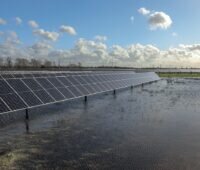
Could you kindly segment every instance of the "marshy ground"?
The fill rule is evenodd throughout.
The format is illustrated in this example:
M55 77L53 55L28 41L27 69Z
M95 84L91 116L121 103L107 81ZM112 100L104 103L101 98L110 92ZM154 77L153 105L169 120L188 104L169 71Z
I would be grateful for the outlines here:
M89 169L93 170L98 169L103 169L148 170L200 170L200 80L196 79L166 79L159 82L132 89L127 89L121 92L117 92L116 96L109 94L102 95L89 99L87 104L81 103L70 104L69 108L65 103L58 105L56 111L52 114L45 114L37 117L27 122L19 122L0 129L0 169L17 169L21 170L26 169L82 169L80 170ZM25 127L29 125L29 131L27 132Z
M167 78L200 78L200 72L159 72L158 74L160 77Z

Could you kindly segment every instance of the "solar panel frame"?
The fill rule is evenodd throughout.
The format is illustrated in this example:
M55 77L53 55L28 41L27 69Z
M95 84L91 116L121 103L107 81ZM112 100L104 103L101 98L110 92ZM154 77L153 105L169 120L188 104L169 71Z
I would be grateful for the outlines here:
M72 83L67 79L65 78L67 77L57 77L57 78L63 85L67 87L72 86Z
M48 80L49 81L56 87L60 88L61 87L66 87L56 78L58 77L51 77L47 78Z
M90 76L85 75L84 77L83 77L86 82L88 83L86 84L90 84L94 83L90 77Z
M83 76L79 75L74 78L76 78L77 77L79 82L81 85L88 84L86 80L83 80L85 79L81 77Z
M66 87L61 87L63 88L58 88L59 91L64 95L66 99L71 99L75 97L73 93Z
M31 74L23 74L24 78L32 78L34 76Z
M76 76L67 76L66 79L70 82L71 82L72 85L80 85L81 83L74 77Z
M50 89L55 87L50 83L50 80L49 82L47 78L35 78L40 85L45 89Z
M4 102L2 98L0 96L0 113L5 112L7 112L11 110L8 105Z
M85 86L86 85L77 85L76 88L80 91L81 91L83 95L89 95L90 93L88 90Z
M154 73L135 73L133 77L133 73L119 72L87 72L81 73L77 72L73 73L55 73L53 74L58 81L52 83L48 78L52 76L52 74L48 72L41 73L32 73L26 76L28 74L21 74L25 77L23 79L21 75L17 76L17 74L6 74L3 78L0 74L0 83L2 79L8 86L7 92L0 95L0 104L3 103L7 104L6 108L4 104L1 105L5 108L5 112L15 111L27 108L32 108L37 106L49 104L76 98L82 97L86 95L93 95L99 93L127 87L151 81L159 80L159 77ZM33 103L28 103L30 102L20 95L22 90L18 90L13 88L9 82L4 77L13 77L11 79L21 79L25 86L29 87L29 92L25 92L32 95L28 97L35 96ZM8 101L8 100L9 96L11 100L19 100L19 104L15 103L16 104L12 105ZM42 83L43 87L37 80L39 78L44 78L46 83ZM73 84L68 79L69 76L74 77L70 80L74 79ZM33 82L38 86L35 86L28 81L31 79L31 82ZM50 92L49 89L53 86L52 90ZM62 95L57 97L56 94ZM85 80L84 76L88 77ZM25 78L28 77L33 77L34 78ZM48 83L47 87L46 85L47 81ZM34 103L35 100L38 103ZM89 76L89 81L87 80ZM5 97L6 94L8 97ZM19 105L18 107L15 105Z
M14 78L12 74L2 74L1 77L2 75L3 79Z
M16 78L24 78L23 74L13 74L13 77Z
M92 94L96 93L96 91L93 86L92 84L88 84L86 85L83 86L91 93L89 94Z
M19 92L23 92L30 91L30 89L25 85L23 81L20 80L22 79L7 79L6 81L10 84L15 91L19 93Z
M29 107L36 106L44 104L45 103L41 102L42 101L38 99L38 98L33 92L29 91L28 92L24 92L18 93L21 97L22 98L25 100Z
M13 94L1 95L0 96L3 100L9 107L11 109L15 111L15 110L27 108L28 106L16 93L11 93Z
M60 90L59 92L56 88L52 88L50 89L46 89L46 90L55 100L56 101L63 100L66 98L64 97L63 96L60 92Z
M38 90L33 92L35 93L35 94L44 104L51 103L55 102L55 99L50 96L45 90Z
M35 79L31 78L25 78L21 80L32 90L35 91L39 90L43 90L43 88Z
M3 78L1 81L0 79L0 95L5 94L14 93L14 91Z
M103 84L99 83L96 84L104 91L107 91L107 89Z
M73 94L76 98L79 97L84 96L84 94L80 92L81 91L77 89L76 86L69 86L68 88Z
M94 93L98 93L103 91L102 90L97 84L91 84L91 88L94 89Z

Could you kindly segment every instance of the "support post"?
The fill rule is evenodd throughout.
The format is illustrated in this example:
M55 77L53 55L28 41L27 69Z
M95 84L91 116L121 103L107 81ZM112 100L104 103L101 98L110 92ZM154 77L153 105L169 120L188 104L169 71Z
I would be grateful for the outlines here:
M26 115L25 116L26 120L29 120L29 117L28 108L26 108Z
M87 96L85 96L84 99L85 102L87 102Z
M113 94L116 95L116 90L114 88Z
M133 89L133 85L131 85L131 91Z

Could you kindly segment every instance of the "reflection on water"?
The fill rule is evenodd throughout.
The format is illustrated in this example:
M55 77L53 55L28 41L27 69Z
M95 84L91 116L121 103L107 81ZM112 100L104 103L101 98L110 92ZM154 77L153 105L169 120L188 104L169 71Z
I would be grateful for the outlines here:
M69 104L64 103L57 106L51 114L47 113L32 119L17 123L4 128L0 129L0 169L57 169L126 169L147 170L151 169L158 170L183 170L190 169L199 170L200 168L200 100L200 80L195 80L173 79L171 80L164 80L156 83L119 92L117 91L115 95L111 93L93 98L88 98L87 102L73 102Z

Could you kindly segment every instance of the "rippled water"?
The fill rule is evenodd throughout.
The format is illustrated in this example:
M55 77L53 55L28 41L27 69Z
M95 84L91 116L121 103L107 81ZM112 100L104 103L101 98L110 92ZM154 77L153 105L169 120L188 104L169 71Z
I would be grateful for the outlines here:
M39 116L28 122L19 122L4 128L0 129L0 169L57 169L109 169L162 170L200 170L200 80L187 79L169 79L160 81L156 83L135 88L133 90L129 89L119 92L114 96L111 94L101 95L94 98L89 98L88 102L85 106L83 102L71 104L59 104L54 110L52 114L46 114ZM28 125L29 131L25 131Z

